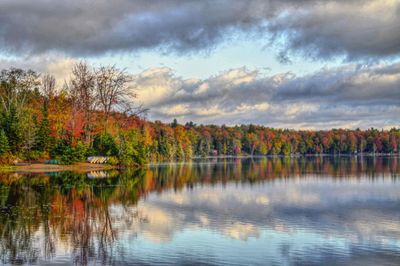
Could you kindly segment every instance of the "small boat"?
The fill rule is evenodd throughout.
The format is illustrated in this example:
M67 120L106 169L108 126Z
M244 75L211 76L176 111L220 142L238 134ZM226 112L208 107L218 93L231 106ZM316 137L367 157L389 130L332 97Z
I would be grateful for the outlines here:
M102 164L106 163L109 159L109 157L101 156L90 156L92 157L88 157L87 160L89 163L98 164Z
M61 163L57 160L47 160L43 162L46 164L51 164L56 165Z

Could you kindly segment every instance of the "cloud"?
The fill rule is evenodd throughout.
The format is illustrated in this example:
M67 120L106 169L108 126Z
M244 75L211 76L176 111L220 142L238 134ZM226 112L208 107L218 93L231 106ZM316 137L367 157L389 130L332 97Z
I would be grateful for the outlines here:
M164 1L140 1L119 0L112 2L102 0L94 2L89 0L81 1L76 0L65 3L50 3L46 0L32 1L2 1L0 8L1 42L4 48L12 52L27 51L38 53L57 50L79 55L94 54L125 50L131 51L136 49L160 47L161 46L181 51L203 49L211 46L221 38L224 30L238 27L244 29L252 26L255 22L263 17L263 10L270 6L257 1L248 3L240 2L232 4L227 1L178 1L174 0Z
M71 72L74 65L78 62L76 59L68 58L60 58L62 59L55 60L49 63L46 67L45 72L52 74L56 79L60 86L64 84L64 82L68 80L70 77L72 73Z
M14 66L54 73L61 83L68 78L75 56L101 55L145 49L158 49L169 52L188 53L209 50L225 40L233 41L237 38L260 38L266 41L271 40L282 60L288 62L292 53L323 60L333 57L345 57L350 60L368 59L347 64L340 67L331 67L303 76L298 76L290 72L270 75L245 68L230 69L207 78L199 79L178 76L170 67L150 68L134 76L133 87L139 91L139 100L150 109L149 118L170 121L176 117L179 122L194 121L198 123L235 124L254 123L277 127L302 128L321 128L342 127L351 128L372 126L386 128L399 124L400 78L400 63L394 63L400 51L400 35L399 26L400 2L391 0L352 0L348 1L332 0L296 0L202 1L137 1L119 0L112 2L101 0L95 2L88 0L51 3L45 0L33 1L0 1L0 48L18 58L0 59L0 68ZM391 59L384 63L383 57Z
M400 110L400 63L367 65L361 64L350 64L339 67L327 68L305 76L297 76L292 73L283 73L270 76L243 68L228 70L217 75L204 79L185 79L175 75L172 69L162 68L152 68L134 76L134 88L139 92L139 99L143 100L145 106L150 108L150 118L170 121L176 117L181 122L194 121L198 123L236 124L247 123L259 123L271 126L295 128L322 128L341 127L350 128L385 127L400 123L397 114Z
M62 56L58 54L51 54L31 56L20 58L0 59L0 69L17 68L27 69L31 69L41 74L46 73L52 74L56 79L58 87L63 86L64 82L69 79L73 65L79 61L73 58Z
M137 0L95 1L86 0L82 1L75 0L55 3L44 0L33 1L25 0L18 1L6 0L0 2L0 46L5 51L15 54L40 54L54 51L76 56L99 55L117 52L129 52L144 49L159 49L170 52L187 53L209 50L225 40L233 41L240 36L248 38L269 39L283 48L277 55L283 62L291 62L286 53L299 53L318 58L328 58L334 56L345 56L350 59L368 57L385 57L400 54L400 32L398 28L400 17L400 2L393 0L353 0L349 1L333 0L268 0L230 1L224 0L184 1L180 0L154 1Z
M273 19L269 25L269 31L273 33L275 41L280 39L282 44L289 53L293 52L318 59L336 56L345 56L349 59L362 58L368 59L373 58L389 57L392 55L398 55L400 50L400 32L397 25L400 25L400 2L396 0L392 0L374 1L369 0L365 1L324 1L311 6L302 6L295 11L291 11L284 13Z

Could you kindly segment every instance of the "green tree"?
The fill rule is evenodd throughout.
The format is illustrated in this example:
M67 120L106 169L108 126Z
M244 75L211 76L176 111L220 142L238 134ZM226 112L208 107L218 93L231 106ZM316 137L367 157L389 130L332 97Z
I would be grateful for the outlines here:
M282 146L282 154L285 155L289 155L291 152L291 146L290 142L285 142Z
M0 155L5 153L9 151L9 146L8 139L4 131L5 130L0 130Z
M19 119L16 108L12 104L9 111L4 112L2 118L2 127L7 137L9 145L10 150L14 153L18 151L22 142L22 131Z
M127 165L131 165L143 166L147 161L146 149L144 144L140 141L139 136L137 130L130 130L129 132L125 132L120 135L119 144L120 142L119 149L119 159L122 164Z
M36 150L43 151L48 151L50 150L51 138L51 133L49 120L48 115L48 103L49 102L45 101L42 110L42 119L39 126L37 133L37 137L36 141L37 141L35 148Z
M117 156L118 154L118 148L116 143L114 139L111 135L107 133L102 133L104 134L97 135L95 136L93 144L93 148L97 154L105 156Z

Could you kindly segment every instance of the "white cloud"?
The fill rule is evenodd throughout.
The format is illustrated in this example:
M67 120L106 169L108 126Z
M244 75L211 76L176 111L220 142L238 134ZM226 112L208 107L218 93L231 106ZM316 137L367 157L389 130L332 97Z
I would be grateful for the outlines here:
M290 72L271 76L265 76L256 71L250 71L245 68L231 69L214 76L202 80L192 79L184 79L175 75L171 68L149 69L135 76L135 86L141 93L140 98L150 110L150 119L159 119L170 122L175 116L181 122L194 121L198 123L212 123L232 125L246 123L264 124L269 126L280 127L317 129L335 127L351 128L386 127L400 122L399 118L395 115L399 108L398 104L400 100L400 63L371 65L351 64L333 68L326 68L320 71L304 76L296 76Z

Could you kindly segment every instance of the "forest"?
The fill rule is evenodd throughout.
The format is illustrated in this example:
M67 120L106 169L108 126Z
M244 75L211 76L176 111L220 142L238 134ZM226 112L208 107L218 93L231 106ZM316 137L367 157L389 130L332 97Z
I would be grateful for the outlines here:
M54 159L63 164L85 161L88 156L109 156L111 164L139 166L151 162L188 160L197 157L220 156L246 156L328 154L397 154L400 147L400 129L394 128L387 130L375 129L361 130L337 129L313 131L309 130L276 129L259 125L238 125L234 126L216 125L198 125L192 122L181 124L175 119L170 123L163 123L159 121L148 121L146 117L147 109L137 104L139 99L136 93L131 86L131 74L114 66L106 66L94 67L85 62L79 62L74 65L70 78L60 86L55 77L48 73L40 74L34 71L14 68L2 70L0 74L0 164L11 164L18 161L40 161Z

